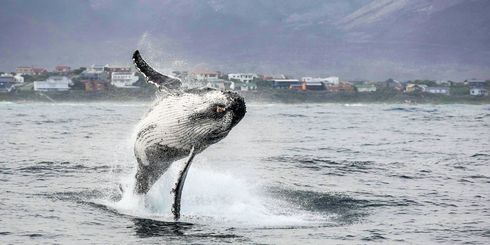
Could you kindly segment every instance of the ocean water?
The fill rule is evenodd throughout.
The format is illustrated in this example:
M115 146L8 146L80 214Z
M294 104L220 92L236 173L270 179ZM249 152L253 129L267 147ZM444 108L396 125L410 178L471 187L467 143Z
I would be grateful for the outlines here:
M181 222L173 222L170 210L170 192L179 162L165 174L146 197L134 197L129 190L121 194L119 187L130 189L133 182L135 160L132 151L133 128L149 106L145 103L18 103L0 102L0 244L33 243L97 243L101 244L156 243L178 243L343 244L387 243L392 244L490 244L490 105L407 105L385 104L249 104L247 116L226 138L197 156L190 170L183 193Z

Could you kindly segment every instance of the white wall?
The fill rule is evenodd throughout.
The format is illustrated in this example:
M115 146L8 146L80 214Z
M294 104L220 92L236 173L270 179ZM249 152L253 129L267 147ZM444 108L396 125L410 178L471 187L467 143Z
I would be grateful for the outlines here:
M34 84L34 90L37 91L66 91L70 89L69 85L72 84L72 80L66 77L51 77L44 81L35 81Z
M124 88L125 87L129 87L133 86L133 84L137 82L139 78L134 73L126 72L113 72L111 76L111 84L115 86L116 87Z

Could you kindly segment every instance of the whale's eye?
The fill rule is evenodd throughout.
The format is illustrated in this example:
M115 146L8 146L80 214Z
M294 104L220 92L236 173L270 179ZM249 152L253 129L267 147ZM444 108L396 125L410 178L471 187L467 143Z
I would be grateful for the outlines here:
M222 113L226 111L226 108L223 106L218 105L215 107L215 111L218 113Z

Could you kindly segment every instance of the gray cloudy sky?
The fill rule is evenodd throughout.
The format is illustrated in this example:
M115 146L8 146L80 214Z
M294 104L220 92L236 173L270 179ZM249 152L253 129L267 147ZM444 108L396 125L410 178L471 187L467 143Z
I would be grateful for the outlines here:
M305 1L287 0L249 1L233 0L167 0L163 1L151 0L132 1L128 0L52 0L46 1L0 0L0 25L2 36L0 40L0 71L13 71L16 66L25 65L41 66L51 69L58 64L67 64L75 67L93 64L129 64L131 52L137 48L162 70L187 69L197 66L228 72L234 71L272 73L284 73L292 75L338 75L347 79L368 79L383 80L389 77L401 79L445 79L490 78L490 0L309 0Z

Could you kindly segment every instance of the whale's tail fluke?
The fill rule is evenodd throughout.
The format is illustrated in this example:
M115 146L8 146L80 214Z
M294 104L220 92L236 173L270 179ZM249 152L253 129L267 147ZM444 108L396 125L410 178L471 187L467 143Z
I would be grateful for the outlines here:
M168 91L177 90L181 87L182 82L177 78L162 74L156 71L151 67L147 63L141 56L139 51L137 49L133 54L132 58L136 68L145 76L148 82L153 84L157 86L160 90L164 90Z

